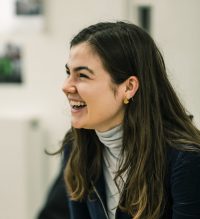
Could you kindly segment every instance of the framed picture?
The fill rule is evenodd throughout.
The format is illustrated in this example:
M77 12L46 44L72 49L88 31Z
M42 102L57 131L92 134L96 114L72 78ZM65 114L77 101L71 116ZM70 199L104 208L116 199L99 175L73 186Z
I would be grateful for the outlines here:
M21 49L19 46L12 43L8 43L1 47L0 62L0 83L22 83L22 79L21 62Z
M41 15L43 11L43 7L42 0L16 0L15 5L15 11L16 15L20 16L21 15L29 16L36 15Z
M0 8L4 9L0 15L0 34L6 35L7 34L25 34L42 32L45 28L44 27L44 4L42 0L8 0L4 1L0 1Z
M150 34L151 34L151 28L152 30L151 23L153 11L153 8L152 1L150 0L127 0L127 19L136 24L142 28Z

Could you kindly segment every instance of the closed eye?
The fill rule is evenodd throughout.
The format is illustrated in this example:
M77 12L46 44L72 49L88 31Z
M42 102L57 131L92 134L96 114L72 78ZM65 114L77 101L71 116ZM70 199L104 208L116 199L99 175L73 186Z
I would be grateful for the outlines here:
M70 72L67 68L66 70L66 73L69 77L70 73Z
M79 73L79 77L82 78L89 78L89 76L85 74L81 73Z

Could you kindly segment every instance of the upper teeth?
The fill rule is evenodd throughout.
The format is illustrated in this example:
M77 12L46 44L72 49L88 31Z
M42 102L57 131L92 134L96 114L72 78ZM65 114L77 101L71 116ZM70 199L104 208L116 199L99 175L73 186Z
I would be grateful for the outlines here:
M82 106L86 105L84 102L80 101L75 101L71 100L70 103L71 106Z

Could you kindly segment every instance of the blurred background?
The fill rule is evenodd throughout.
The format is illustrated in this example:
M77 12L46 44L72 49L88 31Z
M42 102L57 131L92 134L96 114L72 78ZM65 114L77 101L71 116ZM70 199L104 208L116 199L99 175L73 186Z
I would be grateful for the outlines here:
M74 35L85 26L101 21L128 20L139 25L148 31L155 40L163 55L165 60L169 77L177 92L190 114L194 115L194 121L200 128L200 103L199 99L200 89L200 12L200 0L100 0L58 0L0 0L0 177L1 181L0 192L1 219L34 219L42 205L49 187L56 175L60 165L60 156L48 156L44 154L45 149L53 152L59 148L64 135L70 126L70 120L66 98L61 90L65 75L65 65L69 50L69 42Z

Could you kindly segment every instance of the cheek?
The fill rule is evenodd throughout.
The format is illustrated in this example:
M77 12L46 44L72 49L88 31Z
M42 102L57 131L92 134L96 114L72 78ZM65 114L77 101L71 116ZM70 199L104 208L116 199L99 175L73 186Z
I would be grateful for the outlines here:
M81 83L77 85L77 90L80 97L85 101L88 106L88 111L92 112L95 111L101 113L99 112L103 110L110 111L115 111L115 109L120 109L123 104L122 95L118 95L121 93L117 93L115 96L113 89L106 83L101 83L95 84L95 86L94 87L92 83L90 84Z
M86 101L86 100L91 92L90 91L89 86L83 83L80 83L76 85L76 89L79 96L80 96L82 100Z
M77 90L77 91L79 95L83 100L87 102L88 100L88 103L93 102L98 102L98 99L103 97L102 96L104 95L104 90L106 94L109 91L107 91L105 86L100 86L99 84L95 84L95 86L91 84L87 83L88 84L84 83L81 83L76 86ZM102 92L103 90L103 94Z
M90 99L88 99L88 111L91 112L98 114L98 116L102 116L106 113L110 115L110 114L114 114L117 112L122 110L123 108L123 104L120 98L115 97L113 93L110 92L110 93L102 91L101 90L97 96Z

